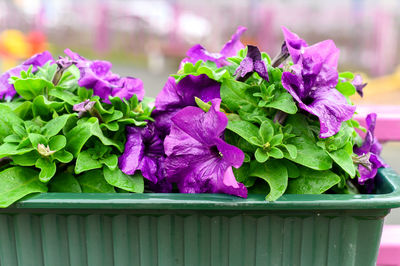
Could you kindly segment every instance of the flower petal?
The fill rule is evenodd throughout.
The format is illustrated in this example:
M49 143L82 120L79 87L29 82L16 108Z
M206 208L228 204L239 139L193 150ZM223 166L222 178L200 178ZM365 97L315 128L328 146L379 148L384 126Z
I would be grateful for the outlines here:
M246 47L241 43L240 38L242 35L247 29L247 28L240 26L239 26L235 33L232 35L231 40L228 41L221 50L220 54L221 54L225 57L232 57L237 55L238 51Z
M341 124L344 121L351 119L355 111L355 106L349 105L347 102L345 97L338 91L334 89L321 88L314 91L312 95L312 102L308 105L304 104L303 102L299 102L299 107L315 115L319 118L320 124L320 138L327 138L336 134L340 130Z
M126 127L127 133L127 140L123 154L119 158L119 167L121 171L128 175L133 175L138 168L140 163L143 158L143 150L144 148L141 135L140 128L132 127Z
M288 49L292 59L293 63L295 64L299 61L301 52L304 47L307 47L307 43L297 35L298 34L293 33L285 27L282 27L282 29L287 48Z

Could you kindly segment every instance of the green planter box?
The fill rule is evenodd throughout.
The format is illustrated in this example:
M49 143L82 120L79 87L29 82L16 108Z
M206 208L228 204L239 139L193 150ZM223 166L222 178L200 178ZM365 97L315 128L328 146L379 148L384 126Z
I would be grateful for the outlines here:
M400 177L390 169L382 169L378 177L378 195L286 195L276 202L265 202L262 195L250 195L247 200L225 195L161 194L71 194L55 193L39 194L19 202L7 209L0 209L0 266L27 265L38 266L91 265L95 266L124 265L213 265L217 266L230 265L308 265L330 265L335 266L358 265L362 266L375 265L384 218L392 208L400 206Z

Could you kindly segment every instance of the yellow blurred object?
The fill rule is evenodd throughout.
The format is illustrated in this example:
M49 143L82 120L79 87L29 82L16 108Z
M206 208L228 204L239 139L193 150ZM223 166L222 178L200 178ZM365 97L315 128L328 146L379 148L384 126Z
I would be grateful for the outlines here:
M391 104L400 105L400 66L398 66L394 73L389 75L384 76L372 79L363 76L365 82L369 83L363 90L364 94L364 98L356 97L352 97L352 100L357 104Z
M4 31L0 33L0 68L1 72L7 71L9 69L16 66L22 61L28 58L37 53L43 52L48 49L48 44L46 41L46 36L43 32L39 31L32 31L26 34L18 30L9 29Z
M22 59L26 58L30 56L30 45L27 40L25 36L21 31L15 30L4 30L0 35L0 47L3 53L10 57L14 57L14 59Z

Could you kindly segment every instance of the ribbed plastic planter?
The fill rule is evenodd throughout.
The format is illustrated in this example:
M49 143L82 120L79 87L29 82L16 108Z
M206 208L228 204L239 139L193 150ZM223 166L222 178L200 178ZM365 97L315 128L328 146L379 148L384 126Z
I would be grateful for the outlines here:
M50 266L79 265L107 266L112 265L213 265L217 266L230 265L307 265L330 265L335 266L358 265L362 266L375 265L384 218L392 208L400 206L400 177L390 169L382 169L378 177L378 194L372 195L285 195L276 202L265 202L262 195L250 195L247 200L224 195L196 194L74 194L50 193L37 195L21 201L9 208L0 210L0 266L24 265L46 265Z

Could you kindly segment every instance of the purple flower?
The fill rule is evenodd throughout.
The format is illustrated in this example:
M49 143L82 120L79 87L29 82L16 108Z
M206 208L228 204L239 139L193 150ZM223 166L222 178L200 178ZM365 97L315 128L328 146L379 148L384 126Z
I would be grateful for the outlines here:
M156 98L155 105L156 109L153 113L154 119L155 117L157 127L166 134L168 134L171 123L171 117L181 109L187 106L196 106L195 97L199 97L202 101L207 102L215 98L220 98L220 84L210 78L207 75L203 74L198 76L188 75L177 83L173 77L169 77L166 84Z
M318 117L320 122L320 138L326 138L334 135L340 130L341 122L348 120L353 116L355 110L355 106L349 105L346 99L335 87L338 81L337 63L338 61L339 52L332 40L328 40L309 46L302 40L298 36L283 28L287 47L294 63L291 67L292 72L284 72L282 76L282 85L293 97L299 104L300 108Z
M92 110L96 102L94 101L90 101L89 99L85 100L85 101L78 104L75 104L73 107L73 111L79 112L78 115L80 117L86 112Z
M154 183L164 179L163 169L164 153L163 141L161 140L157 131L155 128L153 123L149 123L147 126L142 128L138 127L126 127L127 135L127 139L124 152L119 158L119 167L125 174L132 175L134 174L136 170L140 170L145 178Z
M93 89L95 95L100 96L105 102L109 103L109 96L124 98L129 100L135 93L140 101L144 96L143 82L139 79L128 77L120 78L120 76L111 72L112 65L109 61L96 60L92 61L84 58L78 54L66 49L64 52L70 57L72 62L75 63L80 71L80 78L78 82L79 86Z
M186 62L195 63L199 60L207 61L211 61L216 63L217 67L221 67L230 64L226 60L226 58L231 57L236 55L238 51L244 48L244 45L240 42L240 38L243 33L247 30L245 27L238 27L236 32L231 38L224 46L219 53L211 53L207 51L204 47L198 44L189 49L187 53L187 57L181 61L181 65Z
M211 109L206 113L199 108L190 106L181 110L172 117L172 123L170 135L165 138L164 145L166 156L165 167L167 179L171 182L176 182L181 193L224 193L247 198L247 188L242 184L237 182L233 173L232 167L239 168L243 162L244 158L244 153L236 147L226 143L222 138L223 134L228 122L226 115L219 111L221 99L213 99Z
M360 156L369 156L370 165L369 169L361 164L359 164L358 168L360 175L358 179L359 184L364 184L368 179L373 179L376 175L378 168L383 167L387 167L387 165L383 162L379 156L382 148L381 145L375 137L374 133L376 122L376 117L377 117L376 113L371 113L366 117L366 121L368 129L365 139L361 147L356 147L354 150L355 153Z
M40 53L35 55L28 59L20 65L11 69L4 73L0 77L0 99L11 99L16 93L15 88L14 90L14 85L9 83L9 78L13 76L20 77L20 71L27 71L32 64L32 72L37 71L38 67L45 65L46 63L50 61L53 63L53 59L51 53L47 51Z
M267 81L268 81L268 74L266 65L264 61L262 60L260 51L259 50L256 46L248 45L248 50L247 55L242 61L239 66L236 70L234 75L238 76L237 77L236 79L240 81L244 81L248 79L254 72L258 73L260 77Z
M363 89L367 84L368 83L363 83L363 79L362 79L361 75L357 74L354 78L352 82L351 82L355 87L358 94L362 97L363 97Z

